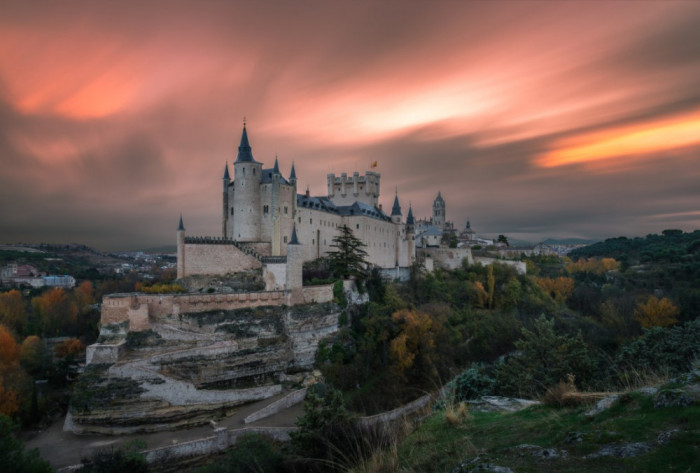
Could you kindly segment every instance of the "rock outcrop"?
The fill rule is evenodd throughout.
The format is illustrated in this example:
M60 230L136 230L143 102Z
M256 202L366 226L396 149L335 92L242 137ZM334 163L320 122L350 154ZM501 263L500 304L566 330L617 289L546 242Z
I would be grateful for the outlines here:
M76 385L65 428L76 433L95 433L116 434L165 430L203 424L228 413L241 404L274 396L282 391L282 382L289 374L307 371L312 368L318 343L323 338L336 332L341 309L333 302L311 304L259 306L227 310L221 309L193 310L149 318L147 330L128 331L122 323L103 326L101 337L92 349L92 360Z

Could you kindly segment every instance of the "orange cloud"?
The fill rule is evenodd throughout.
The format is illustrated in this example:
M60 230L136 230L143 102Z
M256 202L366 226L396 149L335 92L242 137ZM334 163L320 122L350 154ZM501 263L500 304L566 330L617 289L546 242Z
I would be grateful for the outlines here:
M700 143L700 111L691 114L666 120L614 129L565 140L555 145L556 149L539 158L536 162L543 167L554 167L572 164L597 162L626 156L648 154L683 147Z

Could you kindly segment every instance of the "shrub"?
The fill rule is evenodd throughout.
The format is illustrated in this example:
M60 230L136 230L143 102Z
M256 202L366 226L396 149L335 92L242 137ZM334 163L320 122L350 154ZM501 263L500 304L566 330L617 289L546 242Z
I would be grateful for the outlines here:
M700 357L700 318L679 326L668 328L657 327L650 329L646 329L641 337L623 346L615 359L615 365L619 373L631 370L641 371L650 370L659 372L666 371L672 375L678 374L687 371L694 359Z
M279 470L283 458L281 453L271 440L264 436L259 434L248 434L239 438L236 443L229 451L225 459L198 469L196 473L271 473Z
M495 383L495 379L489 375L486 365L479 363L475 363L468 369L462 372L450 382L447 386L455 402L467 401L484 395L488 395L492 393Z

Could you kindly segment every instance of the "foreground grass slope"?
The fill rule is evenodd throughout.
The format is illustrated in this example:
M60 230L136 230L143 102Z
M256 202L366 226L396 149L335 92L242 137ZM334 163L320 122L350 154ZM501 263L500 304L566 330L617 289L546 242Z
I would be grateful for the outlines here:
M402 442L396 450L398 471L419 472L451 472L461 463L480 457L478 462L506 467L517 473L526 472L700 472L700 406L678 407L654 407L654 397L638 392L621 395L612 407L596 415L586 416L587 407L567 408L537 406L513 413L473 413L456 422L441 411L436 412ZM631 458L604 455L598 456L602 452L619 450L631 444L630 450L647 451ZM475 465L457 471L470 471Z

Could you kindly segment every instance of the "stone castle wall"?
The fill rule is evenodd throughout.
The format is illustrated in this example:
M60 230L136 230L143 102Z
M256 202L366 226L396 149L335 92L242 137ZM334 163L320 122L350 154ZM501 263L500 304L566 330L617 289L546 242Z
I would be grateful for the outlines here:
M147 330L152 323L164 320L170 315L176 316L181 313L194 313L215 310L230 310L266 306L295 305L301 303L324 303L333 301L333 294L332 285L324 285L300 288L296 291L270 291L224 294L116 294L105 296L103 300L101 318L101 325L107 325L129 321L129 330L134 331Z
M184 243L184 275L178 275L179 277L195 275L222 275L254 269L258 269L262 267L262 263L252 255L245 253L232 244L222 244Z
M461 267L463 259L466 259L468 264L473 264L474 262L470 248L427 248L420 250L422 255L432 258L434 267L452 270Z

